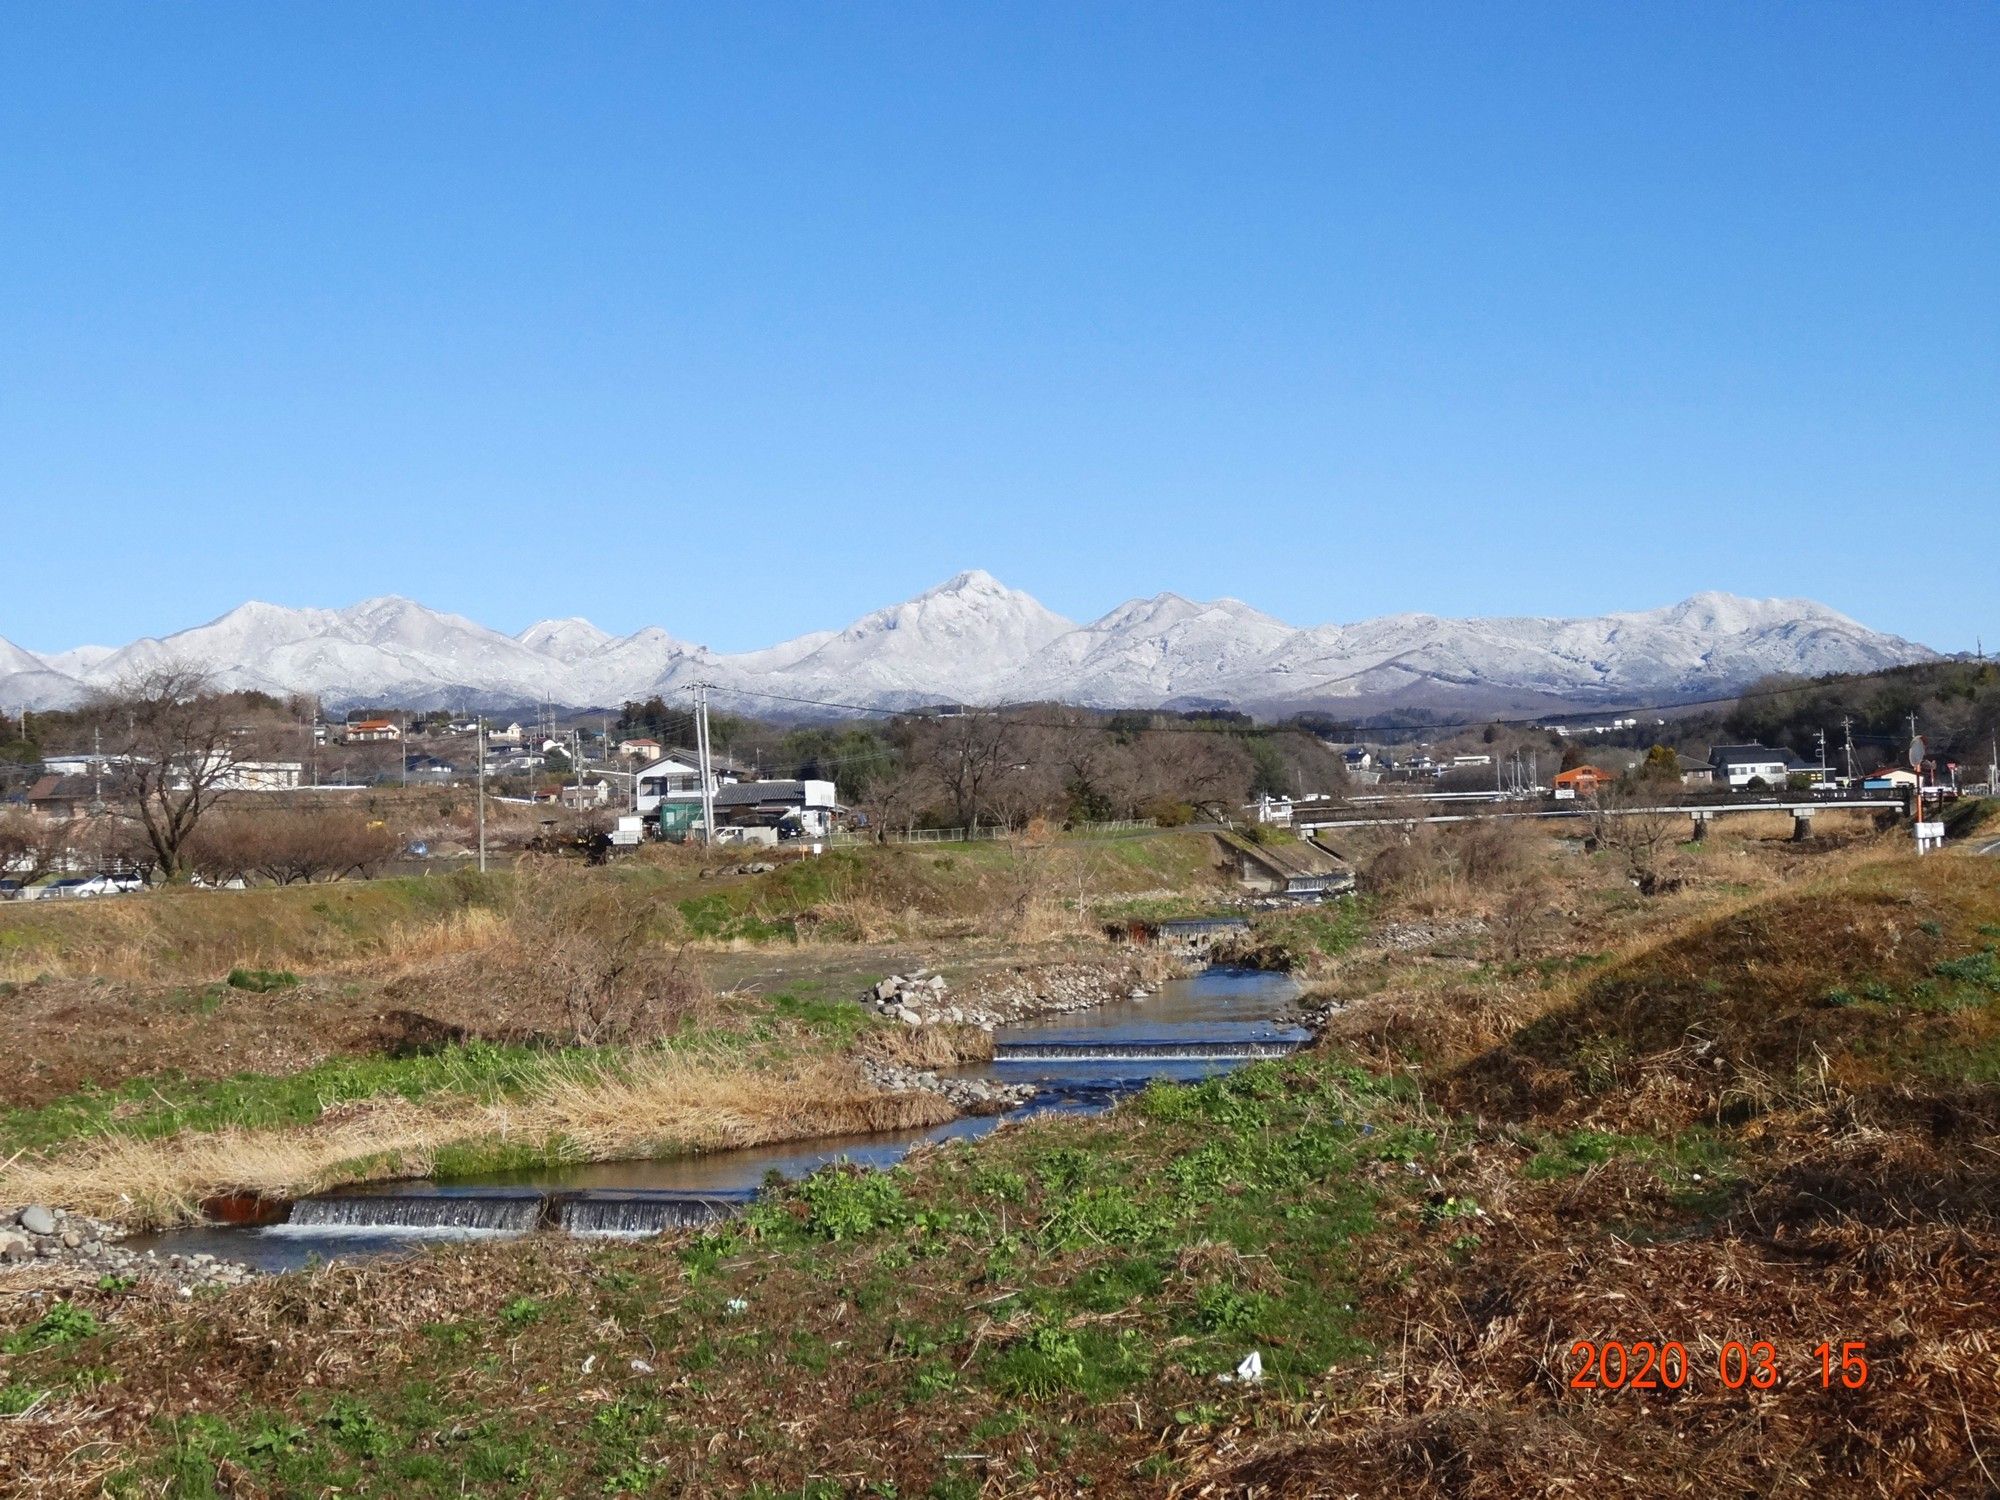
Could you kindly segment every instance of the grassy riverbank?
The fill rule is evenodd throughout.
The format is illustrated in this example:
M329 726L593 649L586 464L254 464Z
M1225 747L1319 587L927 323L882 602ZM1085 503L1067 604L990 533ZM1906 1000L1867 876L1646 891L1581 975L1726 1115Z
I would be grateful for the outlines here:
M1146 898L1213 898L1225 893L1212 836L1198 833L1142 832L1098 837L997 840L951 845L853 847L816 858L785 853L765 874L741 874L747 855L656 846L577 877L617 885L658 906L663 932L707 946L997 935L1017 927L1033 938L1104 907ZM516 888L512 873L457 874L231 891L166 889L110 899L0 903L0 982L22 985L46 978L93 977L142 983L211 984L236 968L299 973L369 973L481 947L505 923Z
M2000 1384L1986 1311L2000 1298L2000 1192L1989 1144L2000 1124L2000 870L1985 861L1903 858L1899 845L1822 851L1751 842L1687 853L1671 894L1643 899L1603 857L1534 844L1500 886L1427 872L1379 891L1366 930L1310 944L1317 994L1340 1005L1319 1049L1195 1086L1157 1086L1104 1118L1042 1120L922 1153L890 1175L826 1170L715 1232L616 1245L549 1238L322 1270L186 1303L137 1289L78 1290L62 1305L8 1302L0 1406L31 1415L0 1425L0 1485L53 1494L740 1495L816 1500L869 1496L1388 1495L1479 1500L1536 1492L1983 1495L2000 1441ZM1576 1388L1578 1341L1683 1345L1689 1378L1643 1391ZM1766 1388L1723 1380L1725 1348L1765 1341L1780 1377ZM1867 1381L1841 1384L1842 1343L1866 1344ZM1224 1381L1256 1349L1264 1379ZM1812 1351L1832 1340L1831 1380Z
M81 973L10 984L0 999L16 1061L0 1092L0 1202L46 1201L135 1223L175 1222L210 1194L244 1191L289 1195L360 1179L548 1161L574 1161L935 1123L947 1114L935 1097L878 1097L859 1082L857 1046L894 1059L909 1038L854 1003L884 973L944 961L964 993L1028 965L1108 959L1095 904L1136 890L1206 888L1212 851L1201 835L846 850L751 875L685 850L609 867L526 865L504 877L407 880L235 892L164 891L122 902L0 908L0 938ZM121 979L123 970L155 964L206 982Z
M221 1080L145 1079L0 1114L0 1202L50 1202L132 1225L157 1226L191 1218L204 1198L239 1191L285 1198L349 1182L404 1176L453 1175L546 1163L573 1163L936 1124L952 1114L935 1095L885 1095L863 1083L855 1063L859 1052L894 1058L922 1040L927 1058L979 1054L984 1038L947 1028L917 1039L848 1005L805 1002L781 995L655 1045L586 1048L457 1044L397 1057L338 1058L291 1075L235 1075Z

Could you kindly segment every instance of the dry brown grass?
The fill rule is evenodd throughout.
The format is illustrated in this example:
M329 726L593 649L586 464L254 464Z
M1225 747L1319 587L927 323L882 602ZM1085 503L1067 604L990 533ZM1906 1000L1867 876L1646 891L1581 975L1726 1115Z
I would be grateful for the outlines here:
M311 1126L273 1130L226 1130L150 1140L113 1136L43 1156L18 1158L0 1169L0 1202L50 1202L132 1224L166 1224L192 1218L202 1200L228 1191L287 1197L357 1180L425 1174L440 1149L482 1141L522 1146L581 1161L753 1145L827 1134L861 1133L942 1123L954 1111L932 1094L886 1094L866 1086L851 1063L819 1059L786 1067L757 1067L732 1056L703 1052L641 1053L620 1069L580 1063L560 1070L522 1097L490 1102L385 1098L339 1104Z
M488 940L500 925L492 885L452 876L234 890L165 889L111 898L0 903L0 979L22 983L40 976L85 976L144 982L215 979L236 966L331 972L365 972L417 961L436 952L462 951Z
M1815 1103L1831 1084L1855 1091L1902 1083L1910 1069L1993 1046L1989 1008L1924 1005L1909 997L1935 978L1937 964L1980 950L2000 910L2000 876L1967 879L1962 863L1857 849L1828 855L1819 879L1778 892L1754 891L1689 912L1625 949L1614 962L1551 994L1541 1017L1450 1080L1459 1103L1506 1116L1567 1110L1590 1119L1595 1095L1621 1096L1650 1078L1658 1103L1677 1096L1692 1118ZM1882 985L1883 1003L1854 1004L1854 993Z
M919 1027L878 1027L863 1034L855 1049L859 1054L882 1063L917 1069L938 1069L991 1060L994 1048L993 1035L974 1025L931 1025Z

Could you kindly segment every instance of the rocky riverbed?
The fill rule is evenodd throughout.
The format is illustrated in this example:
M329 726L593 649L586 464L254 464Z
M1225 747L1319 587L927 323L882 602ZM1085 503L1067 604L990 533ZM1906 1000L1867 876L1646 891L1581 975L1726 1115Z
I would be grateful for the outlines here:
M864 1000L881 1014L912 1027L945 1024L972 1025L987 1031L1042 1015L1076 1012L1119 1000L1142 1000L1167 979L1190 973L1200 965L1164 953L1148 952L1110 961L1057 962L983 974L957 989L943 975L924 969L887 977L867 990Z
M876 1087L892 1092L930 1091L940 1094L963 1114L978 1115L1002 1113L1033 1098L1037 1089L1031 1084L1009 1085L992 1080L944 1075L930 1070L912 1068L864 1059L861 1066L864 1077Z
M120 1226L61 1209L38 1204L0 1212L0 1277L10 1273L53 1273L53 1280L103 1279L164 1282L189 1295L198 1288L234 1286L259 1274L250 1267L206 1254L161 1256L151 1251L137 1252L121 1244L127 1233Z

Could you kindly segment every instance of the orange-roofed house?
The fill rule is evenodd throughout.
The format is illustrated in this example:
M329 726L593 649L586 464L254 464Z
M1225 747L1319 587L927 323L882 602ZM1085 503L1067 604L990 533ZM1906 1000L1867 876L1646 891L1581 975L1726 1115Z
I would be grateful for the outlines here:
M1616 780L1614 773L1586 764L1559 773L1554 777L1553 784L1558 795L1586 796Z

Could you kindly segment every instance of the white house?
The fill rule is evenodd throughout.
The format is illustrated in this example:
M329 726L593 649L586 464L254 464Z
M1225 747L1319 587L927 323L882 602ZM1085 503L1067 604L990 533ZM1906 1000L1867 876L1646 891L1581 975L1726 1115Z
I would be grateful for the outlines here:
M216 789L228 791L275 791L296 789L302 784L304 766L301 762L278 761L241 761L229 766L216 781Z
M1765 786L1783 788L1789 773L1815 770L1789 751L1756 744L1713 747L1709 758L1717 781L1733 790L1746 788L1753 781L1761 781Z
M832 831L834 818L842 811L837 801L835 785L832 781L787 779L724 784L713 795L718 828L768 827L776 829L780 836L823 838Z
M673 837L698 825L701 813L702 789L698 757L692 752L674 751L634 771L634 807L639 814L657 814L662 836ZM737 779L711 756L710 793L733 783Z

